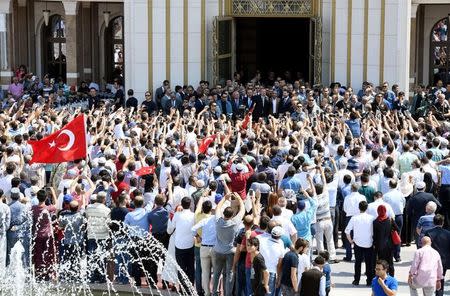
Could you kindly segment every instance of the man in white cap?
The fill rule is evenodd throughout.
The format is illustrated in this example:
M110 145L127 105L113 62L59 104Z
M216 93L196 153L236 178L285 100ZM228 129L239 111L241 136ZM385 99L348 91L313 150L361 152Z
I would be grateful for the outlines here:
M271 237L266 239L260 249L260 253L264 258L269 275L269 291L271 291L271 295L280 295L275 291L277 290L276 285L278 279L281 279L281 274L282 261L285 253L285 249L283 244L281 240L281 236L283 235L284 231L281 226L274 226L271 231Z
M410 217L411 225L412 229L416 229L418 221L420 217L426 214L426 206L428 202L432 201L436 203L439 209L441 206L440 202L430 193L424 191L426 186L425 182L421 181L416 183L417 192L412 196L407 205L407 212L409 219Z

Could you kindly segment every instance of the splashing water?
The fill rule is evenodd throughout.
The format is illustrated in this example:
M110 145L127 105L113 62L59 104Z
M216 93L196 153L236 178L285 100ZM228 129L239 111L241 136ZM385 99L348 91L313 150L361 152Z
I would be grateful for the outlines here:
M164 295L198 295L186 275L180 268L165 246L150 234L142 238L131 237L129 228L108 220L109 225L113 224L117 226L115 231L109 231L109 239L105 240L101 239L89 240L87 246L84 239L85 235L87 219L80 214L82 228L76 227L74 223L70 223L65 226L64 233L72 236L73 240L46 238L31 235L44 218L42 214L37 222L29 223L30 228L23 231L28 237L19 240L11 250L9 264L5 273L0 273L0 295L15 296L43 296L50 295L54 296L77 295L123 295L125 290L130 295L163 295L156 279L150 274L149 269L158 270L158 279L173 284L177 292L166 290ZM130 266L143 268L142 278L147 282L149 286L138 286L134 280L130 270ZM28 249L22 244L30 241L29 253L24 255ZM116 269L115 276L111 271L114 264ZM32 262L31 266L27 266L27 262Z

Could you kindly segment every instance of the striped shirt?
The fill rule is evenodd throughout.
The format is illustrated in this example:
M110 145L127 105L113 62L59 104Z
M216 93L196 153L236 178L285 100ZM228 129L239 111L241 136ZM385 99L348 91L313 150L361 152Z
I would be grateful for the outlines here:
M324 188L324 192L321 194L317 196L318 206L316 213L316 221L319 221L326 218L331 217L330 211L330 207L328 193L328 192L325 186Z

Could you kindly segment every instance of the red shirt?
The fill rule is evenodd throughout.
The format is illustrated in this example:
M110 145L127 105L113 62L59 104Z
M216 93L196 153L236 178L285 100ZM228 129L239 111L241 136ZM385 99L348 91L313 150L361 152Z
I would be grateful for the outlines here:
M40 238L50 237L53 235L51 225L52 224L51 215L56 212L56 207L52 205L44 206L36 205L32 207L33 227L33 234Z
M251 268L252 264L251 255L251 253L247 252L246 253L245 264L245 268ZM251 233L250 239L251 238L253 238L263 233L258 231L253 230ZM242 244L246 249L246 243L247 239L245 235L244 235L242 240Z
M115 163L116 171L119 171L123 169L123 167L124 163L120 162L119 159L116 159Z
M111 193L112 200L113 200L115 204L117 204L117 200L120 194L124 191L128 191L129 189L129 185L124 182L125 181L119 182L117 181L115 184L117 188L117 191Z
M232 162L231 161L228 165L227 170L231 180L231 191L239 194L244 201L246 197L246 186L247 181L253 173L254 171L252 167L248 164L247 165L249 172L245 173L239 173L241 172L233 173L231 169Z

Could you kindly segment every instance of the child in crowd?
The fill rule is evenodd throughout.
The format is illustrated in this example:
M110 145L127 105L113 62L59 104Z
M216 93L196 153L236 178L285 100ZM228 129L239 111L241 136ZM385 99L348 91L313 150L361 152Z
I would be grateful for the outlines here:
M331 268L329 262L329 252L327 251L321 251L320 253L319 251L319 256L323 257L325 259L325 263L323 267L323 272L325 276L326 280L326 296L328 296L331 288Z

